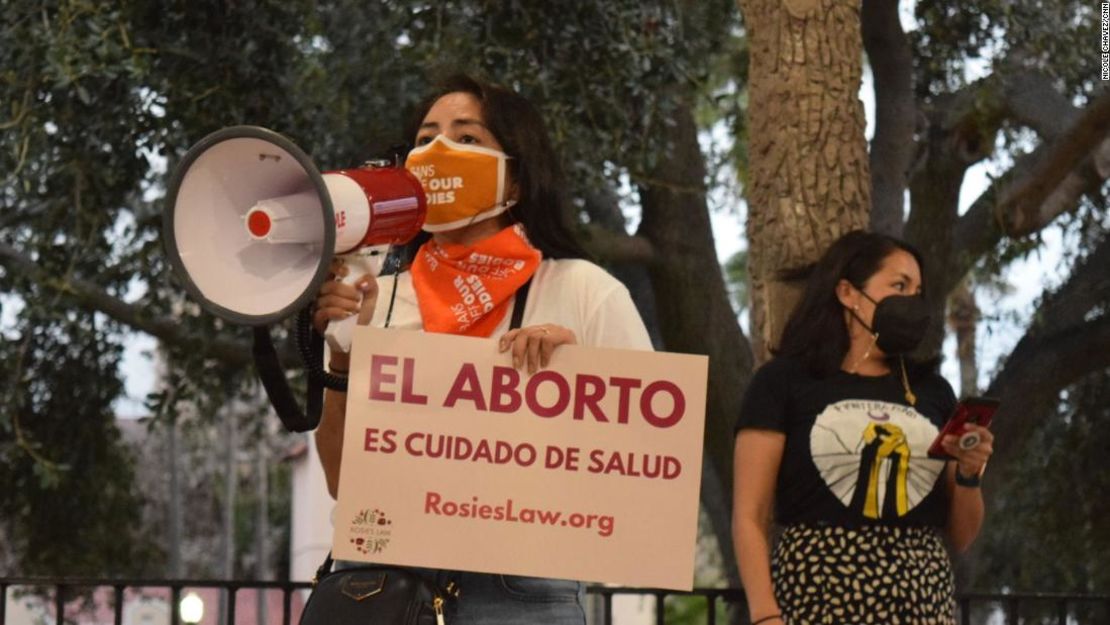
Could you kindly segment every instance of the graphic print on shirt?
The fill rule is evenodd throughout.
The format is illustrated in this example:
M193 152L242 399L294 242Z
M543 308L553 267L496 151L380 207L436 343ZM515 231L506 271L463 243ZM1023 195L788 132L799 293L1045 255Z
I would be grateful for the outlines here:
M818 416L810 435L810 450L814 463L827 486L846 507L867 518L876 519L894 519L904 516L925 498L933 488L945 465L944 461L927 457L927 449L938 433L937 427L928 419L910 407L881 401L845 400L830 405Z

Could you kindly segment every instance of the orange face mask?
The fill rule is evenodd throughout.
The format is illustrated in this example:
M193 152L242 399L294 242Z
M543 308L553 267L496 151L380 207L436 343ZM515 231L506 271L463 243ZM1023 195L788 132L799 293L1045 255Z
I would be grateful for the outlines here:
M426 195L428 210L423 229L428 232L437 232L455 229L498 216L515 203L514 199L506 201L506 161L509 157L502 152L488 148L457 143L440 134L429 143L411 150L404 166L419 179Z
M473 245L439 244L433 239L421 246L411 267L414 288L425 331L483 337L490 337L509 310L515 293L534 273L540 264L542 253L528 242L520 225L514 224Z

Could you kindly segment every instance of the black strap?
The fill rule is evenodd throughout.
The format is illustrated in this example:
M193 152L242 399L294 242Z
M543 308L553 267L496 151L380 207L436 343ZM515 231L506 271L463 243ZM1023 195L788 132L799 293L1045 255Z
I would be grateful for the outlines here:
M520 328L523 319L524 311L532 279L531 277L515 292L514 302L514 306L511 318L510 326L510 330Z
M383 327L388 328L390 325L395 303L400 272L393 274L393 282L387 314L384 325Z
M307 415L302 411L292 392L278 358L268 326L256 326L253 330L253 356L258 375L275 411L287 429L294 432L303 432L312 430L318 425L322 402L322 386L310 376L309 381L308 406Z
M332 570L333 560L332 552L329 550L324 562L322 564L317 570L315 578L313 580L314 585Z

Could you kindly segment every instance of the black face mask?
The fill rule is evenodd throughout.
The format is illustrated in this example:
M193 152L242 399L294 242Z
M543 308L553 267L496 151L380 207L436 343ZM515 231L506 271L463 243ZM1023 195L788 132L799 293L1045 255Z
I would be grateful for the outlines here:
M850 311L868 331L877 336L876 344L885 354L892 355L905 354L911 352L920 344L929 325L930 317L925 299L920 295L891 295L877 302L859 288L860 293L876 306L870 328L855 311Z

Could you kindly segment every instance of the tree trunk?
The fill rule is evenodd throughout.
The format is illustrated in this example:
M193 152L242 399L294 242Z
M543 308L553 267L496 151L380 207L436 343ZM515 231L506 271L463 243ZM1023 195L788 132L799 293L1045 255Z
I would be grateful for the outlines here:
M917 114L913 88L913 52L908 38L902 28L899 16L899 3L891 0L862 0L862 36L874 82L875 110L875 131L871 146L869 163L871 168L872 198L870 227L874 231L900 237L904 223L905 193L909 170L916 147L914 135Z
M965 278L949 296L948 325L956 337L957 349L957 359L960 371L960 386L959 393L961 397L978 395L978 378L976 329L980 316L979 310L969 280Z
M739 584L731 538L732 429L739 408L740 394L751 374L751 347L741 332L729 300L721 268L717 261L705 192L705 168L697 137L697 129L690 106L682 106L675 112L672 125L666 128L671 148L642 191L643 218L638 233L652 242L657 260L649 266L656 299L656 313L664 346L668 351L709 355L709 385L704 446L707 462L703 473L701 499L710 517L726 566L726 573L731 584Z
M633 261L616 259L611 256L607 258L599 254L593 254L595 258L604 264L609 272L626 286L650 336L653 346L657 349L663 348L655 306L655 296L647 266L655 256L653 252L646 260ZM643 241L649 248L651 243L642 237L629 237L626 228L626 220L620 208L618 195L611 189L596 190L585 198L585 210L592 224L598 229L593 232L601 231L611 234L613 238L607 240L607 244L611 246L613 241L618 239ZM587 250L594 253L589 246Z
M905 226L904 237L920 251L925 261L922 267L925 297L928 303L932 319L924 339L915 354L919 358L926 359L939 353L944 338L945 326L944 321L949 292L957 286L963 275L955 276L955 267L960 251L954 249L952 236L959 218L958 210L960 189L967 169L981 158L977 130L969 132L962 126L953 127L944 111L936 111L930 117L930 122L924 140L929 156L910 181L912 210Z
M861 81L862 45L860 27L860 2L847 0L739 0L750 38L751 55L749 88L750 172L748 234L750 244L749 267L752 284L752 336L758 363L767 359L801 293L802 284L783 280L780 272L801 268L816 261L828 246L845 232L867 227L870 209L870 178L863 107L858 97Z

